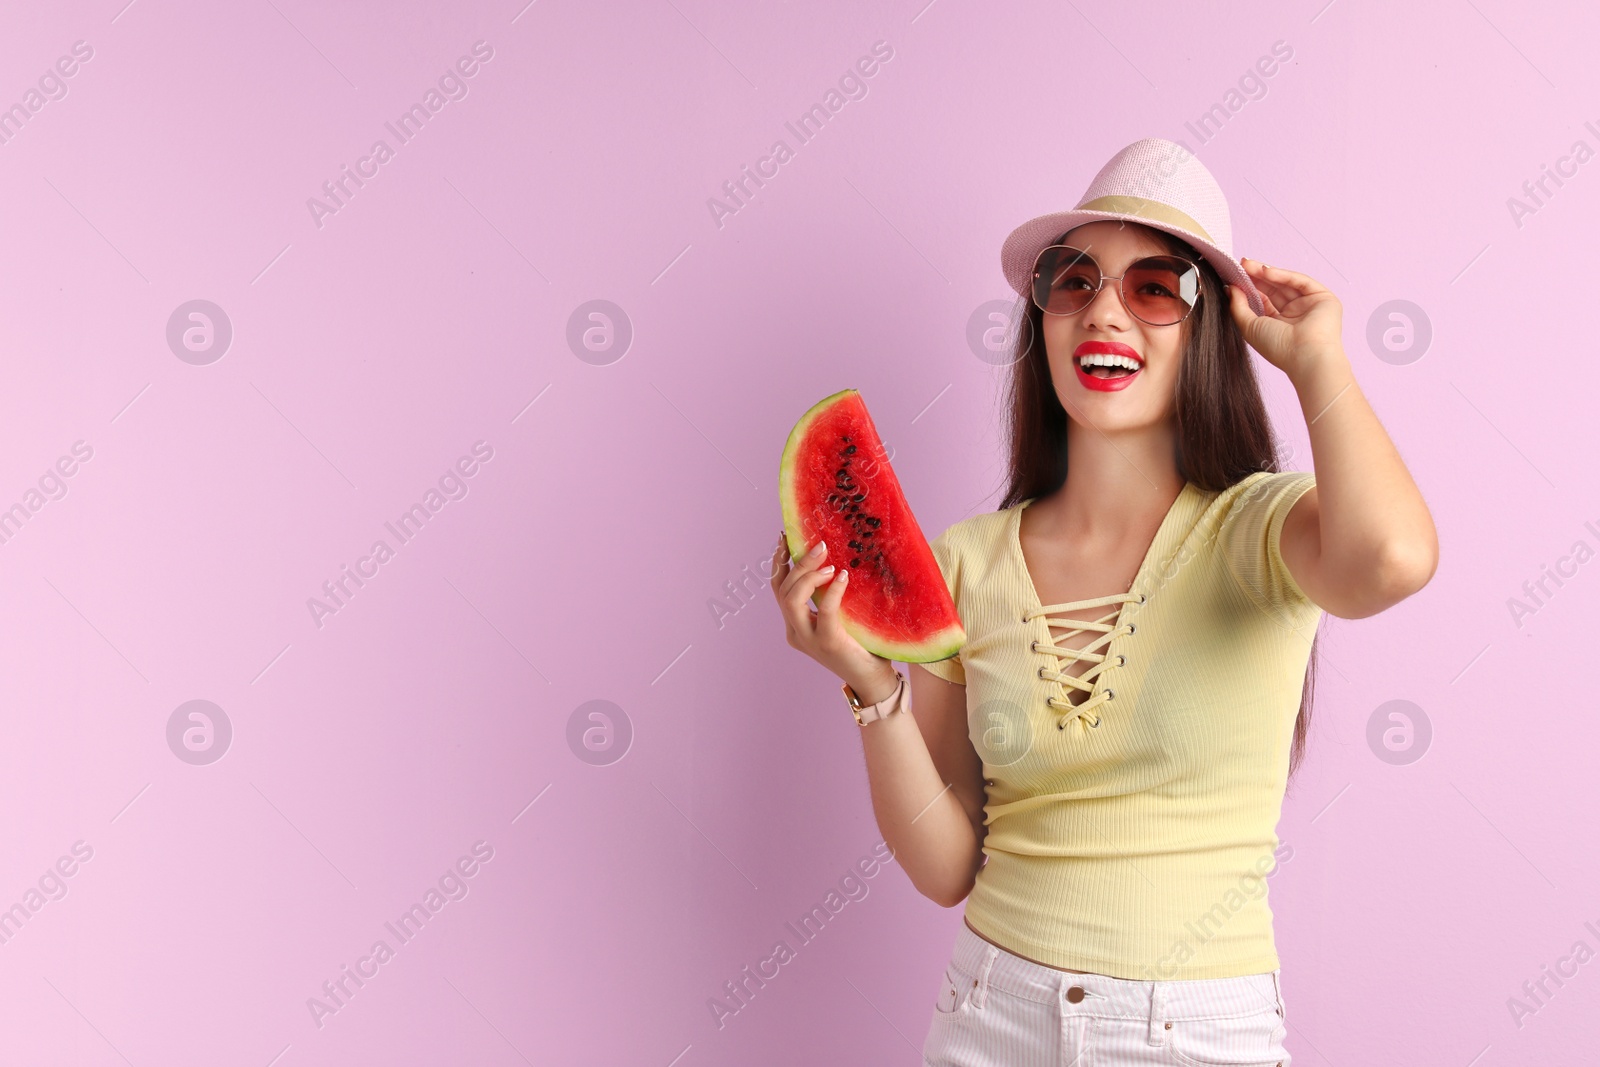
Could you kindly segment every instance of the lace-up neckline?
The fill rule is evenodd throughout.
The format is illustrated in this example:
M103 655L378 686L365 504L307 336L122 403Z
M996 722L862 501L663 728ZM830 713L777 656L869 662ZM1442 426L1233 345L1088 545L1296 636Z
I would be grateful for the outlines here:
M1022 610L1021 622L1032 624L1035 619L1044 618L1048 637L1030 641L1030 650L1052 661L1037 668L1038 679L1057 682L1087 695L1077 706L1052 694L1044 699L1047 706L1059 713L1057 727L1064 730L1074 720L1091 729L1101 725L1100 707L1116 699L1115 687L1106 684L1107 677L1126 662L1126 653L1110 654L1109 647L1118 637L1137 633L1137 623L1120 621L1126 606L1147 603L1147 577L1152 563L1168 538L1174 522L1191 493L1200 490L1187 480L1162 520L1126 592L1083 600L1046 605L1040 600L1021 546L1021 514L1036 498L1026 498L1016 508L1010 523L1010 550L1033 602ZM1050 617L1055 615L1099 607L1110 609L1091 620ZM1059 643L1092 631L1101 634L1082 648L1074 649ZM1086 659L1091 665L1080 675L1070 675L1063 669Z
M1124 604L1143 604L1147 599L1144 594L1129 592L1084 600L1044 606L1025 612L1023 621L1044 617L1048 628L1061 627L1065 632L1051 635L1047 642L1031 641L1030 650L1056 659L1056 667L1040 666L1038 678L1065 684L1089 695L1076 706L1067 701L1058 701L1053 695L1046 698L1046 705L1065 712L1057 726L1064 729L1067 722L1075 719L1087 721L1088 727L1099 727L1100 717L1090 712L1115 698L1115 688L1099 686L1097 679L1103 672L1122 665L1127 657L1120 653L1113 657L1103 651L1117 635L1136 633L1136 623L1116 624ZM1105 606L1113 609L1095 620L1082 620L1048 617L1053 614ZM1098 631L1102 635L1080 649L1055 645L1056 638L1071 639L1091 631ZM1093 664L1079 676L1071 675L1061 668L1085 660Z

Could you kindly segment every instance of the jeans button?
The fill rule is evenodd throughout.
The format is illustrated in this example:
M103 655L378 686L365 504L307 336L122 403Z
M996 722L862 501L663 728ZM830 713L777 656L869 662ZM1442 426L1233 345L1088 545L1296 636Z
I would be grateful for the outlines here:
M1066 999L1070 1002L1075 1004L1080 1002L1084 999L1085 993L1084 989L1080 986L1075 985L1069 988L1066 993Z

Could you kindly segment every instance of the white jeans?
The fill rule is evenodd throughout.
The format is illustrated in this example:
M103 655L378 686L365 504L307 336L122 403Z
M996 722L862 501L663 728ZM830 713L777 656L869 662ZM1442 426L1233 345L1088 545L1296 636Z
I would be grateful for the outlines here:
M926 1067L1279 1067L1290 1067L1291 1058L1284 1045L1285 1015L1278 971L1228 978L1167 981L1143 981L1061 971L1028 961L985 941L962 924L941 988L922 1054Z

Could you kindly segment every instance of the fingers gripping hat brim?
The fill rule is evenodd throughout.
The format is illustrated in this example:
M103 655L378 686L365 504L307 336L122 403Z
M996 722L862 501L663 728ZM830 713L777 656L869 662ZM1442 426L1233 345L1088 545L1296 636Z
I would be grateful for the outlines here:
M1198 159L1174 142L1153 138L1129 144L1106 163L1074 209L1041 215L1021 224L1008 235L1001 249L1002 270L1010 286L1023 298L1030 297L1033 271L1039 252L1072 228L1096 221L1121 221L1141 224L1176 236L1190 243L1213 267L1224 281L1243 290L1254 313L1265 314L1265 301L1231 251L1231 221L1225 199L1213 176Z

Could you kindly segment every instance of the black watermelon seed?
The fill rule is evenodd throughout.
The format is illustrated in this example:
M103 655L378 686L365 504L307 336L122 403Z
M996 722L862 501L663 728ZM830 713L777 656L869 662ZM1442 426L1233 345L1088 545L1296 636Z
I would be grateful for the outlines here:
M876 517L866 517L864 521L870 526L876 528L881 524L881 520Z
M850 565L852 567L859 567L860 563L860 558L852 558Z
M844 450L845 454L852 454L857 451L857 447L854 444L850 445Z
M858 503L866 498L864 494L856 494L851 497L851 500Z

